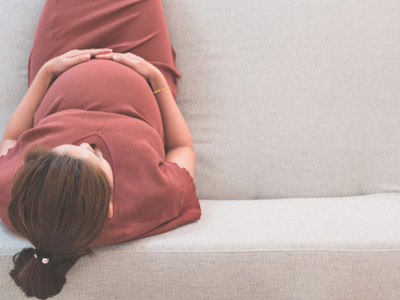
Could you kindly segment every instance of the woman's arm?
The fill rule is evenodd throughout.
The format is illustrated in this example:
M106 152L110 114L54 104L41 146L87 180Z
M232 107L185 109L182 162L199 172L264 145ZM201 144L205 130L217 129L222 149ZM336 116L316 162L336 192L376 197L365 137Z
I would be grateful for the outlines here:
M33 116L36 111L53 80L52 76L43 68L39 70L39 71L27 92L15 111L12 116L7 126L2 140L17 140L22 133L28 129L32 127L33 121Z
M163 121L166 143L166 161L172 161L185 168L188 170L192 177L194 177L195 165L195 155L191 135L186 122L178 107L169 88L160 92L155 95L159 106ZM153 90L158 90L168 86L167 82L161 72L157 69L149 80Z
M163 123L166 142L166 161L176 162L181 167L187 169L191 176L194 177L195 169L195 155L191 135L188 126L177 105L169 88L160 92L155 95L161 112ZM159 70L154 66L140 57L130 53L108 53L110 54L97 55L96 58L111 59L126 65L142 75L150 84L155 91L167 87L167 81Z
M92 55L96 55L102 53L108 53L113 50L107 49L89 49L87 50L72 50L45 63L39 71L27 92L15 111L6 127L0 147L0 156L6 154L9 148L12 148L15 144L20 135L33 126L33 121L34 115L49 88L55 79L65 71L71 67L82 62L89 60Z
M5 130L2 141L0 145L0 155L5 155L10 147L11 148L15 145L16 141L22 133L32 127L33 121L33 116L36 111L53 80L49 73L43 68L38 73L24 97L13 114Z

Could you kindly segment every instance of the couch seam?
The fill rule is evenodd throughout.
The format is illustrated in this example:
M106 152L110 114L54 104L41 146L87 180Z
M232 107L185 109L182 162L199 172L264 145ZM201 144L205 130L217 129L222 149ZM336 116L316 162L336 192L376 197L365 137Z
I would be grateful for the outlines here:
M367 250L345 249L331 249L333 250L325 249L272 249L270 250L204 250L206 251L192 250L184 251L178 250L174 250L152 251L137 251L127 252L123 251L118 253L136 253L140 254L153 253L243 253L250 252L248 253L255 252L336 252L363 253L396 252L400 252L400 249L389 249L385 250L383 249L375 250L371 250L365 249ZM94 251L98 253L109 251L107 250Z

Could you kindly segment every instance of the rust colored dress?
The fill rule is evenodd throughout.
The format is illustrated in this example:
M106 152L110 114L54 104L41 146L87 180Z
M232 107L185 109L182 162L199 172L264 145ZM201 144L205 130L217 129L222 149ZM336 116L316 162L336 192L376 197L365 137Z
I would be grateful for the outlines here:
M94 245L110 244L139 238L164 232L184 224L198 220L202 214L193 180L188 172L174 163L165 161L165 140L161 116L157 102L148 83L141 75L124 65L108 60L93 59L70 68L58 77L47 92L34 117L34 126L22 134L13 148L4 156L0 157L0 217L5 224L12 228L7 216L7 208L10 198L14 174L23 163L25 155L33 149L50 149L63 144L80 144L84 142L97 145L113 170L115 196L112 200L114 205L114 217L108 220L101 235ZM98 48L110 48L117 52L131 52L144 58L159 68L167 80L175 98L177 93L177 79L180 75L175 66L175 53L171 46L160 0L141 0L111 1L107 0L85 1L47 0L39 22L29 62L29 85L45 61L73 49Z

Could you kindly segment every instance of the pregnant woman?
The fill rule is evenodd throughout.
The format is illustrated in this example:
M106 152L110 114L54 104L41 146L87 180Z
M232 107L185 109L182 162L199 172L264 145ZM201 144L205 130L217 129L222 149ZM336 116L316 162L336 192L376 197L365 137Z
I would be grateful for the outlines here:
M65 275L81 256L93 253L90 247L121 242L157 234L199 219L201 212L193 180L195 160L191 136L187 125L175 102L177 91L177 79L180 75L175 66L175 53L171 46L160 0L91 1L69 0L47 0L39 22L29 62L29 89L9 121L0 146L0 216L3 222L31 242L32 246L14 255L15 268L9 273L16 283L29 296L45 299L59 293L66 281Z

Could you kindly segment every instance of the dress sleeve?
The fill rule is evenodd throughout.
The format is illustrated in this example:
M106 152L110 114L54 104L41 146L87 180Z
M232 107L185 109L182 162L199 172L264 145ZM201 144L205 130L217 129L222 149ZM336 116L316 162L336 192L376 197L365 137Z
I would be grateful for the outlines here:
M181 201L181 205L178 217L136 238L137 239L161 233L171 230L179 226L199 220L201 216L201 210L198 197L196 193L196 188L193 179L187 170L178 166L176 163L170 162L163 162L165 167L173 169L176 173L182 185L183 193Z

